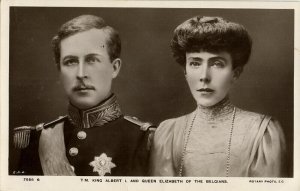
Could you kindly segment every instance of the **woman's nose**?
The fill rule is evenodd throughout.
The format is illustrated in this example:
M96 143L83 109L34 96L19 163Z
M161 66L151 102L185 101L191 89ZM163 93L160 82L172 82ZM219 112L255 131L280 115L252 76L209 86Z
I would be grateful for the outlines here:
M209 67L204 65L201 70L200 77L200 81L206 83L210 82L210 74Z

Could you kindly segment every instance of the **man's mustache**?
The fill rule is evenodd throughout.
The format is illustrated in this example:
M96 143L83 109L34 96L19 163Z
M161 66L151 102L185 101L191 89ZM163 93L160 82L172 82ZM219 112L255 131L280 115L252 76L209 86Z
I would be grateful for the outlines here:
M75 85L75 87L71 88L74 90L72 91L77 91L85 89L90 89L95 90L95 87L93 85L82 83Z

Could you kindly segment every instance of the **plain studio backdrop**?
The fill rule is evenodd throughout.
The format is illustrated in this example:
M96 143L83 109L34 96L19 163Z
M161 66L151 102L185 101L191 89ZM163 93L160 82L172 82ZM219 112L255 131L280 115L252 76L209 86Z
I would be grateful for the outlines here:
M243 25L247 28L253 40L252 54L239 80L230 93L230 98L235 105L243 109L271 115L280 121L286 137L287 144L288 176L293 177L293 102L294 68L294 10L250 9L182 9L160 8L84 8L30 7L12 7L10 11L10 28L9 99L9 108L10 136L14 127L25 125L35 125L42 122L48 122L62 115L66 115L68 102L58 77L58 72L55 65L51 48L51 39L63 23L82 14L91 14L103 17L106 22L120 32L122 44L121 56L123 63L120 74L114 82L113 89L116 94L124 114L135 116L145 121L150 121L158 125L164 119L176 117L193 111L196 105L189 91L182 69L174 60L170 48L170 42L175 27L187 19L197 15L208 16L220 16ZM10 165L14 165L15 154L10 152Z

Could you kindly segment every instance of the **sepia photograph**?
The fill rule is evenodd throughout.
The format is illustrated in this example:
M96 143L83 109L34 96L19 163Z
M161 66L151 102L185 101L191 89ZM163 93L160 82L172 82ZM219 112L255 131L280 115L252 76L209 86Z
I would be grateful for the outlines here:
M243 184L274 182L266 185L279 189L297 176L297 169L295 134L295 96L297 84L295 78L296 14L296 8L248 7L202 7L200 3L195 6L150 6L142 4L136 6L99 3L95 6L84 5L49 6L11 5L7 7L7 55L7 63L2 62L1 74L5 64L8 80L7 89L1 88L1 114L1 127L6 129L7 139L1 138L1 148L7 148L7 157L1 157L1 174L6 175L5 179L16 180L26 185L27 178L36 187L43 182L49 184L61 176L60 185L66 180L82 187L89 183L90 187L104 186L90 182L111 180L115 189L127 190L116 181L134 186L133 179L142 186L160 187L168 180L186 187L189 180L196 182L215 183L217 188L243 180ZM5 92L6 90L8 103L4 103ZM69 176L80 176L76 180ZM11 190L19 190L11 186Z

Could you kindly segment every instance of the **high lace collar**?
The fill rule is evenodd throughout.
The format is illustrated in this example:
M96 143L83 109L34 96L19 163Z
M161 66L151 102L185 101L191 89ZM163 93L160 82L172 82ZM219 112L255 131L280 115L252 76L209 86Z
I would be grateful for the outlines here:
M199 105L198 105L197 109L198 115L200 119L210 121L221 120L221 121L228 118L229 117L231 117L231 113L233 112L234 108L234 106L230 101L228 96L225 97L225 98L218 103L212 106L206 107Z
M89 128L94 127L101 126L120 117L122 115L120 107L114 94L111 95L111 96L98 105L94 107L84 110L82 110L76 107L71 104L69 104L68 110L69 116L71 123L77 127L82 128Z

